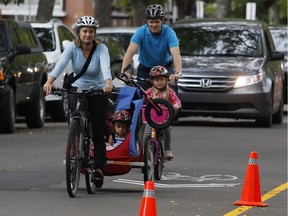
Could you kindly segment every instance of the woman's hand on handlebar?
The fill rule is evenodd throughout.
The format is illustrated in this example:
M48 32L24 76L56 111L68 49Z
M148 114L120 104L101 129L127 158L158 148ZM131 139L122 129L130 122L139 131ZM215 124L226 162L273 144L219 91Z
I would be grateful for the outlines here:
M103 88L103 92L106 93L111 93L113 88L112 82L106 82L105 86Z

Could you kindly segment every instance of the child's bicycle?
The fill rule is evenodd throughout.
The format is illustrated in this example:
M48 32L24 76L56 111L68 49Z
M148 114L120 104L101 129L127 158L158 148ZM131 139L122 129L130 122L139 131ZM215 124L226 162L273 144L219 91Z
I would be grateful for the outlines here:
M79 185L80 177L80 172L85 176L85 180L87 192L90 194L95 194L97 186L93 180L92 182L92 174L94 163L94 152L90 149L92 149L91 145L93 145L92 136L91 126L90 121L90 117L87 111L87 96L96 95L101 95L104 93L98 90L98 91L91 89L89 91L85 91L77 90L77 92L73 92L62 88L53 88L53 94L61 95L64 94L73 94L77 96L77 103L76 110L71 114L69 122L69 127L65 159L66 163L66 183L67 191L70 197L75 197L77 193Z
M142 171L144 175L144 181L151 180L161 180L161 178L164 166L164 148L162 140L163 136L161 130L170 126L175 116L174 108L167 100L158 98L156 99L152 99L148 96L143 88L138 84L134 78L129 78L123 74L122 77L116 74L114 75L128 86L136 86L140 91L146 101L146 105L142 107L143 114L142 120L146 121L152 127L151 136L149 140L145 143L143 143L142 147L144 151L144 167L142 167Z

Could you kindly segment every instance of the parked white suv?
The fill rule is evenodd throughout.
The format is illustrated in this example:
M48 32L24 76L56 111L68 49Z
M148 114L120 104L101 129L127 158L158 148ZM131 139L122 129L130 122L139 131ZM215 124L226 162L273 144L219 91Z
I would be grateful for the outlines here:
M61 21L55 20L51 20L50 22L44 23L31 23L42 45L44 50L44 54L46 55L49 66L48 73L53 69L58 62L61 55L64 50L65 46L72 41L75 40L75 36L73 32L65 25ZM46 103L46 112L50 114L52 120L57 121L66 121L68 114L68 105L67 96L59 96L50 94L45 97ZM57 78L53 84L56 87L63 87L63 78L65 73L72 73L72 66L70 62L65 69L61 75Z

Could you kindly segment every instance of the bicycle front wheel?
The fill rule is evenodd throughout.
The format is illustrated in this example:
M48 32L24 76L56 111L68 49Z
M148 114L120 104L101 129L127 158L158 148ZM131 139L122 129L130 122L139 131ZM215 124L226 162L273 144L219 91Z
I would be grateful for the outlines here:
M73 119L70 123L68 137L66 155L66 181L67 191L70 197L75 197L77 193L79 185L80 176L81 158L81 152L80 145L82 141L80 121L77 119Z
M143 171L144 177L144 182L149 181L154 181L154 143L153 143L149 141L146 144L145 142L144 151L144 167Z
M168 101L164 99L160 98L157 98L152 100L155 105L160 108L160 111L158 113L156 110L152 105L148 103L146 106L145 111L145 117L147 122L151 127L159 129L164 129L168 127L172 124L173 121L175 116L175 112L173 107L171 103Z
M155 180L161 180L161 178L164 166L164 152L161 141L159 139L158 144L158 156L156 153L155 155L157 155L155 158L155 163L154 172Z

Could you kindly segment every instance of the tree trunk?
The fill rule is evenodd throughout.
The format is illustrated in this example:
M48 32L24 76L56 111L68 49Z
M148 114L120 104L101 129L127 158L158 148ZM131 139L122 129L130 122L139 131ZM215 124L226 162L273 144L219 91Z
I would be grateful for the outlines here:
M99 26L102 27L111 27L112 25L112 0L94 0L95 4L95 5L94 11L95 17L99 23Z
M230 0L216 0L217 13L216 16L218 18L225 18L229 16L231 4Z
M195 2L195 0L177 0L175 1L178 9L178 19L184 19L187 15L188 17L192 17L194 16L195 18L195 11L192 11L192 7L194 9L196 9Z
M146 8L149 4L149 0L134 0L132 1L133 15L134 19L133 20L133 26L140 26L144 24L145 22L145 12Z
M280 10L279 6L275 3L269 7L269 24L274 24L276 25L280 23L280 17L279 19Z
M39 0L37 12L36 19L36 21L43 22L49 22L47 21L51 20L53 12L55 1L56 0Z

